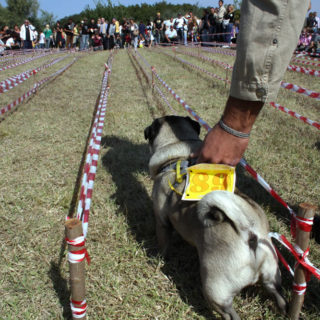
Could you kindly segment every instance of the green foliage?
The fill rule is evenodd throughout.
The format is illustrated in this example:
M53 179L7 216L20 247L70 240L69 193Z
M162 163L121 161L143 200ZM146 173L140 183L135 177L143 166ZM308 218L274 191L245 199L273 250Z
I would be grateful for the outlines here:
M95 3L95 8L93 9L88 6L79 14L74 15L70 16L74 21L79 22L85 17L89 19L94 18L96 21L99 17L103 17L110 21L114 17L121 21L124 17L129 18L133 18L136 22L142 21L146 22L155 18L157 11L161 12L162 19L168 19L171 17L176 17L178 13L184 14L190 11L195 15L201 18L202 14L203 8L198 6L198 3L192 4L185 4L187 3L177 5L168 3L164 1L156 3L152 5L147 3L143 3L129 6L124 6L119 2L115 5L109 0L105 1L99 0L93 2ZM70 17L66 17L62 19L62 23L68 19Z
M25 18L26 19L27 18L34 22L36 20L37 16L37 12L39 8L39 4L38 0L6 0L8 13L10 17L10 22L14 24L22 24Z
M237 10L237 9L240 10L242 2L242 0L233 0L234 2L234 9Z
M48 25L52 26L56 23L57 19L57 17L53 14L41 9L40 8L41 15L39 19L38 18L38 23L39 23L41 30L46 24L50 24Z

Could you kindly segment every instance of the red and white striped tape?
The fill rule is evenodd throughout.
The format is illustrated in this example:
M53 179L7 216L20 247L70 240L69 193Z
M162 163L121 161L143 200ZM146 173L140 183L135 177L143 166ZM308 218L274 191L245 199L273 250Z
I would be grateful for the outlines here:
M10 65L0 68L0 71L2 71L10 69L24 64L35 60L51 54L52 53L47 53L40 55L24 60L18 62L14 64Z
M299 284L295 284L297 283L293 282L293 287L292 287L294 292L299 295L305 295L307 287L307 283L306 282Z
M70 63L57 71L51 75L47 77L36 83L32 89L26 92L21 96L6 106L0 109L0 115L2 115L6 113L11 110L24 101L30 96L34 93L36 92L36 90L46 82L65 71L68 68L74 63L76 59Z
M205 73L212 77L225 82L230 83L231 83L231 81L227 79L225 79L219 76L204 69L189 62L183 59L176 56L176 57L173 56L167 53L168 52L161 51L162 53L167 55L183 63L184 64L186 64L193 68Z
M320 63L317 63L303 60L295 59L290 60L295 63L306 64L306 65L310 65L318 67L320 67Z
M308 273L313 275L318 279L320 279L320 270L313 265L307 257L309 253L309 248L305 251L303 251L300 247L296 245L292 245L286 238L285 236L274 232L270 232L269 235L272 239L273 238L282 244L295 258L298 264L301 264L305 269ZM307 276L307 282L308 280L309 276L308 278Z
M291 231L295 237L295 231L293 225L297 226L301 228L310 228L311 220L313 219L302 219L296 215L296 214L289 206L271 187L246 161L243 157L240 161L240 163L253 178L275 199L285 207L286 207L292 216ZM314 275L320 280L320 270L315 267L307 258L308 250L306 252L302 252L302 251L297 245L293 247L289 241L283 236L276 233L269 233L269 236L275 238L286 246L291 252L294 256L298 263L302 264L306 270ZM160 82L173 96L177 100L207 131L211 130L210 126L193 111L165 82L165 81L161 79L154 69L152 71Z
M78 319L80 319L86 316L87 306L86 300L80 301L71 300L70 303L70 305L72 313L72 317Z
M173 114L177 115L177 113L173 108L161 90L157 85L154 85L154 87L159 94L162 99L172 112ZM144 59L137 50L135 53L143 60ZM135 60L144 71L146 70L142 67L141 66L135 57L135 55L133 55L133 56ZM147 61L144 61L147 66L148 67L152 69L153 67L149 65ZM150 82L151 78L150 75L146 72L145 72Z
M240 165L242 165L246 170L264 189L274 198L286 208L287 208L291 215L295 217L296 215L295 213L289 206L273 189L251 166L247 163L245 159L242 158L240 161ZM210 126L193 111L173 90L166 84L164 80L161 79L154 69L153 72L162 85L166 88L183 107L202 125L207 131L211 130Z
M104 74L101 91L100 98L90 136L89 144L83 174L77 212L77 218L82 221L84 238L86 237L88 230L89 213L91 205L93 188L98 162L101 144L101 140L105 117L109 89L108 82L108 76L111 72L112 68L112 59L113 55L111 54L108 60Z
M298 66L293 65L289 65L287 68L288 70L302 73L309 75L316 76L316 77L320 77L320 72L316 70L309 69Z
M299 86L294 84L288 83L282 81L281 83L281 87L285 89L287 89L297 93L305 95L315 99L320 100L320 94L319 92L315 92Z
M66 55L62 57L55 60L48 64L45 64L35 69L26 71L18 75L9 78L0 82L0 94L8 91L12 89L31 77L33 75L34 75L40 71L52 66L53 65L63 60L68 56Z
M208 57L185 51L184 51L178 50L180 51L176 51L179 53L191 56L196 57L200 59L208 62L213 63L222 67L225 69L230 69L234 68L230 65L224 62L212 59Z
M236 56L236 53L234 52L229 51L231 50L226 50L216 49L205 47L201 47L202 50L205 51L212 53L216 53L226 55L232 56Z
M196 114L187 103L176 94L173 89L172 89L167 85L165 81L161 79L161 78L158 74L154 68L153 67L152 71L155 76L159 81L167 90L173 96L176 101L184 107L186 111L192 115L202 126L206 128L206 130L210 130L210 128L207 123Z
M277 109L282 111L304 122L319 129L320 124L319 123L309 119L293 111L289 110L289 109L274 102L270 102L270 105ZM228 79L224 79L208 71L190 63L189 62L177 57L173 57L173 56L163 51L160 51L163 53L171 57L176 59L181 62L190 66L193 68L203 72L214 78L224 81L228 83L232 83ZM283 83L285 85L286 89L292 88L294 92L295 91L301 93L303 89L304 90L306 95L308 95L315 98L320 95L316 93L294 85L287 83ZM298 90L294 89L298 88ZM281 85L282 86L282 82Z
M303 51L295 51L295 54L297 54L309 55L313 56L320 57L320 53L315 53Z
M320 123L316 122L305 117L291 110L274 102L270 102L270 105L277 109L282 111L290 115L295 118L300 120L303 121L303 122L315 127L315 128L320 129Z
M281 81L281 87L285 89L290 90L297 93L305 95L318 100L320 99L320 93L304 88L294 84ZM233 67L230 65L228 65L228 69L233 70ZM202 50L211 51L206 48L203 48L204 49ZM193 56L197 57L197 55L195 53ZM308 70L306 69L305 69L303 70Z

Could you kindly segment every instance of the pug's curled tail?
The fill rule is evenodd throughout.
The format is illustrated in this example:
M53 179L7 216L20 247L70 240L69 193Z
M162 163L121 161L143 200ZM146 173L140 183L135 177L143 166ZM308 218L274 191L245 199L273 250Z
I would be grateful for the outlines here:
M214 191L204 196L197 204L197 210L198 216L201 222L205 227L209 227L221 223L225 222L229 222L238 234L242 234L246 238L245 233L246 235L252 226L253 221L249 217L247 213L253 209L250 205L246 200L239 196L233 193L226 191Z

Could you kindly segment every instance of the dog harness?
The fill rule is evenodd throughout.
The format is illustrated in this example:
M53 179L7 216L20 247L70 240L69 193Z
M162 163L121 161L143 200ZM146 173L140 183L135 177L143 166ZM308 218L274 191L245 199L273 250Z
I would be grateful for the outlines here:
M168 178L168 182L170 189L182 197L182 193L176 189L177 185L182 183L187 173L186 169L187 169L189 165L189 161L187 160L179 160L177 161L172 163L162 168L159 172L159 173L172 172L176 172L175 180L174 184L171 183L169 179Z

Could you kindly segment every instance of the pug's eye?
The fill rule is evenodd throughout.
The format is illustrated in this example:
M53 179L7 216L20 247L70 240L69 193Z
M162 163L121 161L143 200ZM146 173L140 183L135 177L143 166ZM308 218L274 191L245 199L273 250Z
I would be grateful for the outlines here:
M225 217L224 213L219 209L215 207L213 207L208 214L209 214L211 219L217 222L223 222Z

